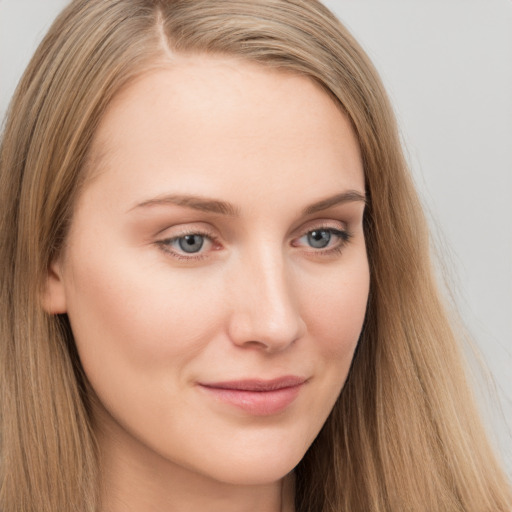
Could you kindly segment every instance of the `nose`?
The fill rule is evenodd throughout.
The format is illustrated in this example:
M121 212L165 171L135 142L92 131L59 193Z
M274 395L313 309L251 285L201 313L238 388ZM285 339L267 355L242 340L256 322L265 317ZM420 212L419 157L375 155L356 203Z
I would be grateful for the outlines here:
M305 334L306 330L306 325L301 316L299 309L298 298L292 287L291 271L285 264L282 254L276 255L259 253L243 260L230 278L229 294L231 298L231 308L229 322L229 336L233 343L239 346L258 348L267 352L278 352L284 350Z

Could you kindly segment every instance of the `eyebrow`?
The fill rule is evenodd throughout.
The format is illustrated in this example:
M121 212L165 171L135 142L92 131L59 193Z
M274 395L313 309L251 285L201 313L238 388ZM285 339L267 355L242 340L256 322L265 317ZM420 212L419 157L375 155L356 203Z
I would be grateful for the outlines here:
M160 196L141 202L128 211L141 208L163 205L175 205L189 208L205 212L235 217L239 216L240 212L238 208L230 203L223 201L199 196L189 195L172 194L168 195ZM349 190L321 200L310 205L302 210L302 215L310 215L345 203L354 202L361 202L366 203L366 196L357 190Z
M355 190L350 190L343 192L319 201L305 208L302 212L303 215L310 215L330 208L336 206L347 203L354 202L362 202L366 204L366 198L365 194Z
M162 205L175 205L190 208L201 211L235 217L240 215L238 209L230 203L224 201L197 196L190 195L169 194L171 195L159 196L138 204L132 209Z

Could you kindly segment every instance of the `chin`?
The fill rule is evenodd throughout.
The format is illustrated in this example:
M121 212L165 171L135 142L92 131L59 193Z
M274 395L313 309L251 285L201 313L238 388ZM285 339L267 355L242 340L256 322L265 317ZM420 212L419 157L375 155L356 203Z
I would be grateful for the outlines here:
M230 485L243 486L265 485L274 483L279 481L291 473L301 459L292 464L284 462L279 465L272 465L267 463L263 464L255 464L246 461L244 464L238 464L228 468L218 468L216 479Z
M275 450L271 453L265 453L265 449L259 450L259 453L246 453L243 457L239 454L223 457L222 460L212 460L209 468L203 467L203 473L218 481L231 485L246 486L272 484L282 479L293 471L304 455L304 450L299 453L291 451L287 452L286 448L282 450Z

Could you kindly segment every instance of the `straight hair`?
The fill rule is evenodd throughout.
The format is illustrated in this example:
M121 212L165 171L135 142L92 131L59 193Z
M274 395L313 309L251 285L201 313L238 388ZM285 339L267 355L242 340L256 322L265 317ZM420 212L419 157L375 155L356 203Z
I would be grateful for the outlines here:
M97 128L112 98L137 77L159 66L172 66L173 55L202 54L228 56L307 77L320 85L350 119L361 149L368 199L363 223L370 267L370 296L364 326L346 383L324 427L296 469L296 512L401 512L506 512L512 508L511 488L490 447L471 394L457 338L433 276L426 223L404 159L394 114L375 68L346 28L317 0L74 0L57 18L29 64L10 106L0 146L0 378L1 408L0 509L4 512L98 511L100 467L91 412L91 392L78 357L66 315L47 315L40 304L50 264L63 248L77 199L95 165L89 151Z

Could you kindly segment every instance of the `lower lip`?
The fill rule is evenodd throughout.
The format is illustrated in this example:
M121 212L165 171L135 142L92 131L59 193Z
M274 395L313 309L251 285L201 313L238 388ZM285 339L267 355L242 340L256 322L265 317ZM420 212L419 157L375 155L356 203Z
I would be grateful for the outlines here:
M199 386L204 390L218 400L243 410L250 414L257 416L264 416L277 414L289 407L299 394L303 384L297 385L270 391L253 391Z

